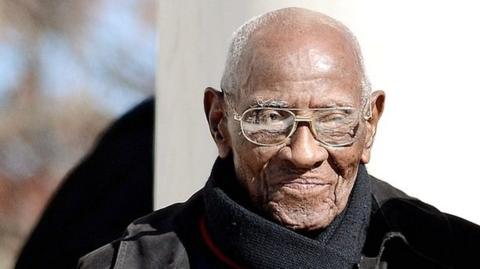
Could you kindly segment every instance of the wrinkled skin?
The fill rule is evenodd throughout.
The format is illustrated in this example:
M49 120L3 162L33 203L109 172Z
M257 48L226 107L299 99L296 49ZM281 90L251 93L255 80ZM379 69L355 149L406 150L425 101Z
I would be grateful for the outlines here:
M232 152L237 177L248 192L252 201L265 216L291 229L309 231L325 228L345 208L355 180L359 164L368 162L377 123L383 108L384 92L374 92L371 97L372 116L370 120L361 120L358 138L352 145L343 147L327 147L316 141L307 124L299 124L297 130L285 144L274 146L258 146L246 140L241 134L239 122L232 119L232 109L241 114L247 108L261 104L278 103L286 104L292 108L319 108L333 106L349 106L362 109L361 92L362 68L358 60L357 53L348 33L326 24L306 25L304 31L283 29L274 25L265 27L258 31L249 43L248 48L242 59L245 64L245 72L241 74L242 85L230 109L222 94L210 88L206 89L204 103L212 134L217 145L220 157L225 157Z

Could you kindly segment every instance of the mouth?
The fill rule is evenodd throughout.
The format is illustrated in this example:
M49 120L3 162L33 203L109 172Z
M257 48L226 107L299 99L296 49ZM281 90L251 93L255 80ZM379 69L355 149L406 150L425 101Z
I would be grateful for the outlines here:
M283 188L287 188L295 190L302 190L300 191L313 190L317 191L320 190L325 189L332 185L332 184L323 180L316 178L295 178L291 179L287 179L280 181L277 185L278 187Z

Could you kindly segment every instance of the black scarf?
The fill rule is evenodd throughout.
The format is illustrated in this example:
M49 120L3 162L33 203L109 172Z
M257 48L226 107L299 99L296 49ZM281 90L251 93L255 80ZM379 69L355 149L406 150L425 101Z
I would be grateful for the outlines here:
M359 166L357 178L346 208L326 229L318 233L315 239L304 236L266 219L255 213L243 188L238 182L234 172L233 161L229 158L224 160L218 159L215 164L211 175L205 187L206 223L207 230L216 246L227 256L241 267L246 268L351 268L360 261L362 248L364 244L369 221L371 206L371 194L369 178L364 165Z

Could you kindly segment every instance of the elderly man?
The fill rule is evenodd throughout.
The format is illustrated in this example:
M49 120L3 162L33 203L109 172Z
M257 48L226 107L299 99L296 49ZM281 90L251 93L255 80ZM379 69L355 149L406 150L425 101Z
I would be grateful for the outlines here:
M78 268L452 268L467 268L474 259L476 243L480 243L479 226L439 211L368 175L364 166L369 160L377 125L383 110L385 95L382 91L372 92L364 71L359 45L347 28L333 19L319 13L299 8L288 8L267 13L248 22L236 32L229 51L220 92L208 87L205 92L204 106L211 133L218 148L218 157L206 186L185 203L173 205L136 221L130 225L124 237L82 258Z

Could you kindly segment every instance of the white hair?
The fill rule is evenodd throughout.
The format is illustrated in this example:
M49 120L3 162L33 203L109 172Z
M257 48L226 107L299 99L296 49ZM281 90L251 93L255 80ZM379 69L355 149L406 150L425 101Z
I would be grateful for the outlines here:
M362 104L366 105L371 93L371 85L365 73L365 68L359 44L352 32L345 26L341 23L321 13L299 8L285 8L265 13L253 18L248 21L241 26L234 32L227 55L224 72L222 77L221 84L222 91L225 93L227 99L231 99L240 88L241 81L242 67L241 61L247 49L250 39L259 29L272 23L280 23L287 25L299 16L303 16L307 15L314 18L322 23L345 33L347 37L353 44L356 56L362 71L362 79L361 83L362 97Z

